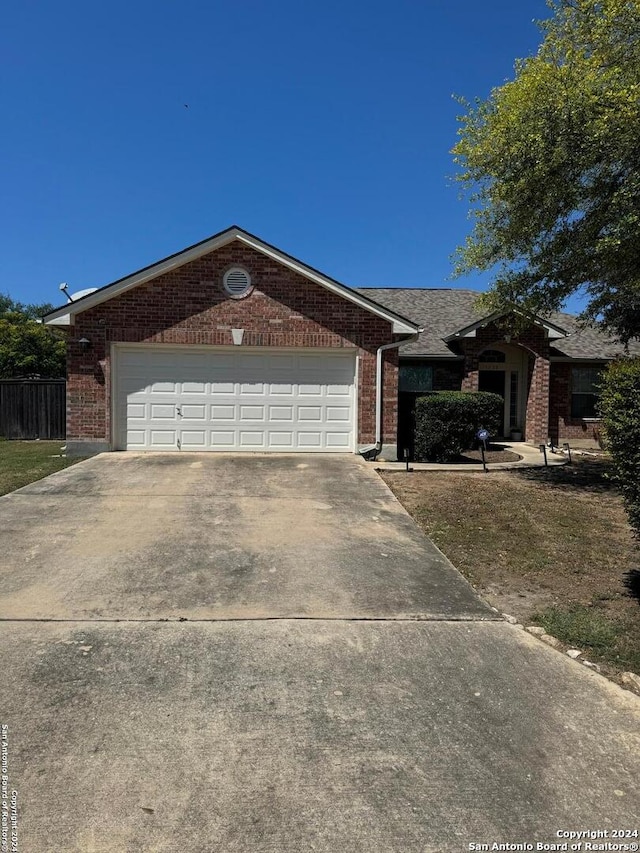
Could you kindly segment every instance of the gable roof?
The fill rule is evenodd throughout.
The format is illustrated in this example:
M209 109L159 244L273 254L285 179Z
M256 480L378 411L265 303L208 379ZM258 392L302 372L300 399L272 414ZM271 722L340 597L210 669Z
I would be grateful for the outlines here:
M531 323L544 328L548 335L549 339L554 339L566 337L568 333L567 330L559 326L547 319L523 311L515 307L511 311L503 310L496 311L486 316L481 317L471 324L461 328L444 338L445 343L451 343L462 338L475 337L477 330L510 314L514 313L526 318Z
M343 298L392 323L393 332L397 334L415 334L419 329L418 325L388 306L377 303L371 296L346 286L238 227L234 225L204 240L96 290L45 315L43 319L45 324L66 326L72 324L75 315L94 307L155 278L212 252L234 241L238 241L252 249L269 257L286 267Z
M401 347L400 355L454 359L460 357L446 344L446 339L461 331L486 322L487 317L480 321L474 306L480 293L476 291L450 288L363 288L358 291L414 320L423 330L418 339ZM552 358L564 358L594 360L612 359L624 353L624 347L616 339L594 328L580 328L576 316L554 311L546 320L551 324L564 332L567 336L552 342L551 351ZM628 350L633 354L640 354L640 342L631 342Z

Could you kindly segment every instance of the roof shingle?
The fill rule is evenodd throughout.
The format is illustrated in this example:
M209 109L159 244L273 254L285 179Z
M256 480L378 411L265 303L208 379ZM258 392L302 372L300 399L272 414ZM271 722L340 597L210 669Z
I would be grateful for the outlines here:
M451 288L355 288L358 292L385 307L419 324L424 330L418 340L401 347L400 353L404 355L446 358L457 358L456 354L442 339L477 321L483 316L475 310L474 304L480 293L476 291ZM552 356L582 359L612 359L625 353L623 345L610 336L594 328L580 328L575 316L554 311L547 319L568 331L570 335L552 342ZM640 342L632 342L629 346L630 353L640 356Z

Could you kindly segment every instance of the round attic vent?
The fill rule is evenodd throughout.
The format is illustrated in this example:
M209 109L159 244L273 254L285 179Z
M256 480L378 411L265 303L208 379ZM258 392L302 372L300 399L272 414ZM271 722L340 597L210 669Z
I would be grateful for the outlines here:
M237 298L244 296L251 290L251 275L243 268L235 267L226 271L223 278L223 284L224 288L230 296Z

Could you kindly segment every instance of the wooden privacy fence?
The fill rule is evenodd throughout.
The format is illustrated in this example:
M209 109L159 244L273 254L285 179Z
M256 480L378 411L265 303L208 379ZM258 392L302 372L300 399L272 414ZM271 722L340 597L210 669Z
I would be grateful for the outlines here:
M0 379L0 437L8 439L64 439L66 435L66 380L36 379L31 380L11 379Z

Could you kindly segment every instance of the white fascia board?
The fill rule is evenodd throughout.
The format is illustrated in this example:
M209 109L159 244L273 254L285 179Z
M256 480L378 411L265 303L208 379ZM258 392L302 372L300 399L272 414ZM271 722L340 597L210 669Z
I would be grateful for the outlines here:
M487 316L464 328L442 339L443 341L447 343L464 338L471 338L476 337L477 329L481 328L510 313L515 313L528 319L534 324L544 328L547 333L550 340L555 340L569 336L569 332L542 318L529 314L516 308L509 311L499 311Z
M265 255L364 309L392 323L392 331L396 334L412 334L418 331L418 326L371 302L348 288L326 277L296 260L237 228L232 228L206 241L136 273L79 300L77 311L70 310L69 304L51 313L45 322L49 325L71 325L75 315L98 305L137 286L210 253L235 240L239 241L258 252Z
M45 323L53 325L68 325L72 322L71 317L96 306L126 292L139 285L199 258L232 241L236 236L226 231L210 240L144 269L134 274L98 290L93 294L78 300L78 310L69 313L70 303L51 313Z

